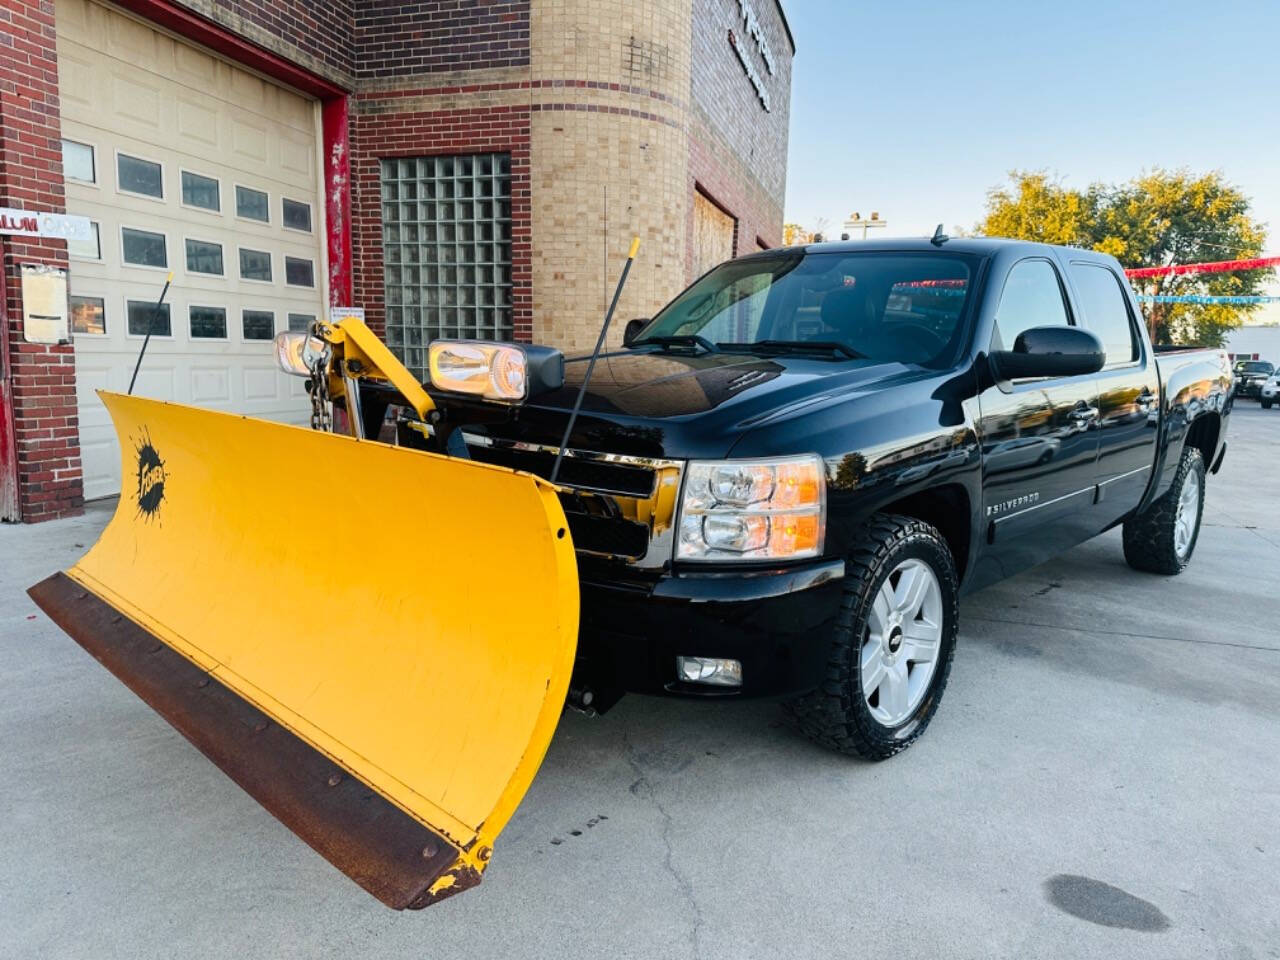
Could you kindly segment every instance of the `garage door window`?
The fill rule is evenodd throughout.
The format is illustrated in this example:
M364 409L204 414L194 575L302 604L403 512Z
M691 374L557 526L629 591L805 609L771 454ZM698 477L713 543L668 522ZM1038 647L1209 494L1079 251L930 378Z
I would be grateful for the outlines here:
M239 253L241 279L268 282L272 281L272 271L271 256L269 252L242 248Z
M128 300L127 305L127 324L128 334L132 336L146 336L149 330L152 336L161 337L171 337L171 329L170 304L162 304L157 311L155 301Z
M254 310L243 310L242 315L242 329L243 339L247 341L252 340L256 341L271 340L274 336L274 313L270 311Z
M288 313L288 329L292 332L308 332L316 319L315 315L296 313Z
M72 332L76 334L101 335L106 334L105 309L104 298L77 296L73 295L69 298Z
M384 159L381 164L381 182L387 343L418 376L424 375L425 345L436 336L509 340L513 336L511 270L511 192L510 157L507 153L456 156Z
M226 339L227 335L226 320L226 310L220 307L198 306L193 305L189 309L189 325L191 337L195 339Z
M269 222L269 198L267 193L259 190L237 185L236 190L236 211L238 217L265 223Z
M311 218L311 208L309 204L284 198L283 203L283 227L310 233L312 229Z
M168 267L165 235L122 226L122 258L124 263L129 265L164 268Z
M117 155L117 186L119 191L159 199L164 198L162 165L159 163L121 153Z
M224 275L223 249L221 245L213 242L190 239L186 239L186 268L188 272L219 276Z
M100 226L98 222L90 221L90 236L85 239L75 238L67 240L67 248L69 256L76 259L101 260Z
M184 205L214 212L220 212L220 184L217 179L183 170L181 174L182 201Z
M314 287L314 268L312 260L285 256L286 283L293 286Z
M94 146L65 139L61 141L64 176L68 179L89 183L97 183Z

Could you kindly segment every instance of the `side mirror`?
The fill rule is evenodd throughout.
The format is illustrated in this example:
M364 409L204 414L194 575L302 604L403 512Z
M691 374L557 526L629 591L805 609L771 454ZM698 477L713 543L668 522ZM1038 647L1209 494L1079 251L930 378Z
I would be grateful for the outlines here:
M624 329L623 338L623 346L630 347L637 337L641 330L650 322L650 318L636 318L628 321Z
M1000 379L1006 380L1047 377L1064 377L1096 373L1105 364L1105 351L1098 337L1091 332L1077 327L1059 325L1030 328L1018 335L1012 351L991 351L990 358Z

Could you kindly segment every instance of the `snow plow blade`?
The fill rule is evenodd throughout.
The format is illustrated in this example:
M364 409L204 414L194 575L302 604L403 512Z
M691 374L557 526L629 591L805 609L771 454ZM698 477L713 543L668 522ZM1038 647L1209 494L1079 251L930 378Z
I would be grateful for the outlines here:
M242 417L116 394L102 394L121 440L125 483L116 513L99 540L75 566L32 587L30 593L51 618L283 823L381 902L398 909L422 907L478 883L497 836L527 790L544 756L564 704L576 650L578 589L574 550L554 487L539 479L502 468Z

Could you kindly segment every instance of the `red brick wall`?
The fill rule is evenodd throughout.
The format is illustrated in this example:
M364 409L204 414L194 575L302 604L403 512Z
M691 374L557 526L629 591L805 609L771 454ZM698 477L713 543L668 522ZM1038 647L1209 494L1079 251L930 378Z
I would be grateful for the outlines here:
M365 307L367 323L381 335L385 328L380 180L381 158L507 152L511 155L513 317L516 340L529 341L532 336L530 162L530 111L526 106L495 106L466 110L360 114L360 98L356 100L351 121L352 230L355 302Z
M83 504L73 357L71 345L40 346L23 341L20 263L67 264L64 241L6 236L3 241L3 277L10 355L19 482L18 497L22 520L30 522L80 512ZM60 143L60 124L53 5L49 0L0 0L0 204L32 211L63 212L65 208Z
M354 26L354 9L368 5L364 0L177 0L184 6L250 41L279 53L313 71L344 86L353 74ZM131 5L130 0L123 0L126 7Z
M530 0L414 0L362 0L356 4L356 69L360 79L393 77L435 72L525 66L530 63Z

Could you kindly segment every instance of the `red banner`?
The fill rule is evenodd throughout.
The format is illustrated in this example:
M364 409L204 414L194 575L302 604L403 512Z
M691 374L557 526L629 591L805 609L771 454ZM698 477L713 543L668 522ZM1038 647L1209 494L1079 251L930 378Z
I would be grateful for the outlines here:
M1173 274L1215 273L1242 270L1262 269L1280 266L1280 257L1270 257L1241 260L1175 265L1130 269L1125 271L1127 276L1132 279L1158 277Z

